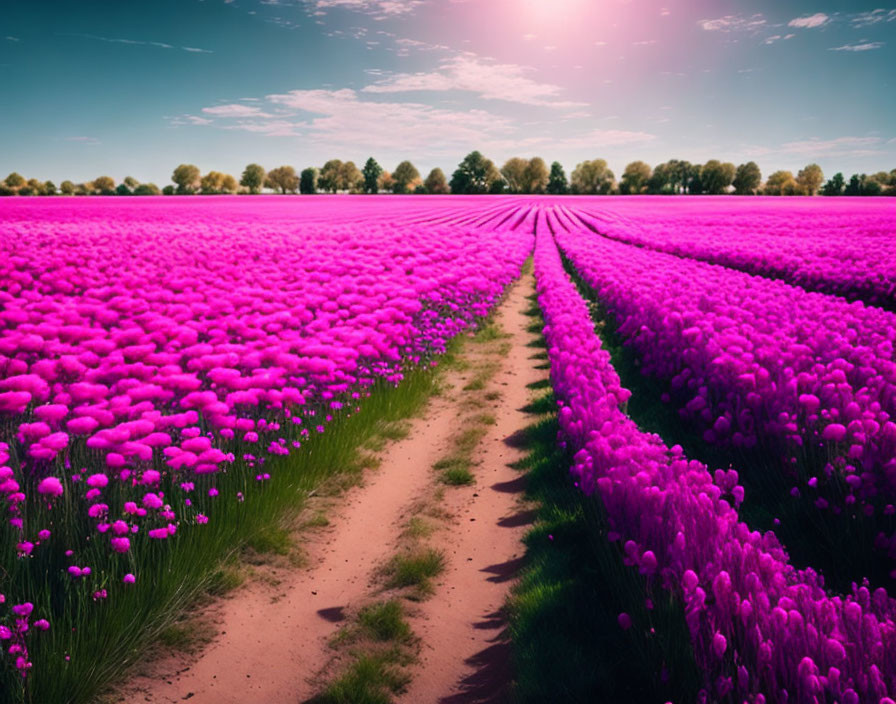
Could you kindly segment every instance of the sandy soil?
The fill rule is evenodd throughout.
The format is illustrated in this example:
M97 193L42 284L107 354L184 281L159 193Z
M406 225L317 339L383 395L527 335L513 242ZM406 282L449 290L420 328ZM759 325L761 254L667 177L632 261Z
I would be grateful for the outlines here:
M374 572L394 553L402 529L418 501L434 492L432 465L448 451L450 435L456 431L462 392L433 398L423 416L412 420L409 436L386 447L380 469L367 474L363 485L349 490L330 515L330 527L305 535L303 546L309 557L307 568L286 571L276 588L254 581L210 610L218 635L197 657L167 657L127 684L123 701L164 704L188 700L193 704L257 704L301 702L316 693L313 679L332 657L328 642L354 604L363 603L376 589ZM531 515L518 504L523 480L507 465L521 456L508 440L527 423L521 409L532 394L525 386L545 373L536 371L529 342L526 296L534 290L531 275L514 286L498 314L501 325L510 335L511 349L490 385L503 393L488 410L498 420L477 448L476 485L447 491L444 505L452 524L434 535L430 542L446 551L449 566L437 582L435 595L416 610L410 622L422 641L420 663L413 668L414 680L402 703L501 701L510 677L506 645L500 640L503 623L500 610L524 551L520 540Z

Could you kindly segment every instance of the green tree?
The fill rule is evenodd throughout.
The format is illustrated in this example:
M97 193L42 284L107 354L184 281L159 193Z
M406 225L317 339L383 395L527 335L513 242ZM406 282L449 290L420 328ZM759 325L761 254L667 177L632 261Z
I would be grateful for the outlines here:
M265 183L267 174L264 168L260 165L256 163L252 163L247 165L242 173L240 181L240 185L248 189L251 194L259 194Z
M136 196L153 195L159 195L160 191L157 185L153 183L145 183L137 185L133 192Z
M615 177L612 171L608 168L607 163L603 158L589 161L585 161L577 165L571 175L571 189L574 194L607 194L612 191L615 183Z
M524 174L524 184L526 193L537 194L541 194L545 193L550 179L550 174L547 166L544 160L540 157L534 157L528 161Z
M824 181L824 176L821 167L814 163L808 165L799 171L796 180L799 185L806 195L815 196Z
M765 195L781 196L784 195L801 195L801 187L794 178L792 172L783 170L779 170L770 175L767 180L764 190Z
M440 168L436 167L431 170L423 183L427 194L444 194L448 193L448 186L446 177L444 173Z
M12 172L6 177L5 182L7 186L13 189L21 188L27 184L25 178L16 172Z
M72 181L68 180L64 180L60 185L60 192L64 195L73 195L75 192L75 185Z
M296 193L300 185L298 177L295 170L292 166L284 165L271 170L267 174L265 185L274 190L279 190L281 194Z
M506 181L502 177L498 176L489 180L488 193L497 195L505 193L507 188Z
M48 195L52 196L57 194L57 189L54 183L48 180L43 185L43 189L44 195Z
M131 190L125 183L121 183L116 187L115 192L118 196L119 195L125 196L133 194Z
M326 162L320 171L318 179L318 184L321 190L328 192L335 193L340 189L341 179L341 174L343 167L343 162L337 159L333 159Z
M177 194L193 194L201 187L201 180L200 171L197 166L190 164L180 164L174 171L171 179L177 187Z
M488 192L490 185L495 179L495 171L500 179L500 174L492 161L486 158L478 151L473 151L464 157L452 175L450 182L451 193L472 194L479 194Z
M378 192L378 184L380 176L383 172L382 168L374 158L370 157L366 162L362 170L362 174L364 179L364 189L366 193L375 194Z
M518 157L514 157L507 160L500 170L501 175L506 185L507 190L511 193L517 194L526 192L526 170L528 166L528 160Z
M410 161L405 160L400 163L391 174L395 184L393 191L398 194L404 194L413 189L420 180L420 173Z
M222 193L235 194L239 189L238 183L233 175L229 174L223 174L220 189Z
M652 174L652 170L650 166L641 160L629 163L626 167L621 178L619 186L620 193L624 194L637 195L642 193L646 190Z
M821 190L821 194L825 196L842 196L845 188L845 180L842 173L838 172L829 180L825 183Z
M132 191L136 189L139 183L135 178L131 176L127 176L122 182Z
M314 194L317 192L318 182L318 170L313 167L308 167L301 172L300 179L300 192L303 194Z
M27 186L32 195L44 195L44 183L35 178L28 179Z
M566 194L569 189L568 181L564 170L560 162L554 161L551 166L547 189L548 194L559 195Z
M85 183L80 183L76 184L75 189L75 195L82 196L93 194L94 186L93 182L87 182Z
M761 184L761 172L757 164L752 161L750 161L737 167L733 183L735 195L752 195L756 193Z
M339 180L340 189L352 193L362 192L364 180L362 173L352 161L347 161L342 164L342 168L340 169Z
M217 194L221 192L223 184L224 174L214 170L201 177L200 188L202 194L207 195Z
M0 196L15 196L17 191L10 187L4 182L0 182Z
M700 175L701 184L704 192L710 195L717 195L725 193L732 183L736 175L736 168L734 164L713 159L704 164L701 170Z
M176 194L176 188L172 185L167 185L162 188L162 194L167 196Z
M116 187L114 179L108 176L101 176L93 180L93 192L104 195L115 195L115 187Z

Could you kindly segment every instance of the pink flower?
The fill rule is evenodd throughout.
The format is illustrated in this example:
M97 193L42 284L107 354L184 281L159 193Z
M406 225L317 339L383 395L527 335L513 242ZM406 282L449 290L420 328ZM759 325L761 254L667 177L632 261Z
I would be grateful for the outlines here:
M196 515L196 522L199 524L204 524L208 523L208 517L201 513Z
M123 537L112 537L110 542L113 550L119 553L123 553L127 552L130 548L130 542L129 538Z
M49 539L51 535L51 531L47 530L48 529L43 529L38 532L38 538L42 541Z
M94 489L101 489L106 487L109 482L107 475L102 473L97 473L89 476L86 481L87 485Z
M64 491L62 482L57 477L47 477L42 479L38 485L37 489L40 494L55 497L62 495L63 491Z
M14 615L20 617L28 617L32 612L34 607L31 602L23 602L25 603L14 605L12 606L11 610Z
M161 508L164 504L163 500L156 494L150 492L145 494L142 500L143 505L151 509L157 509Z
M46 619L38 619L33 624L37 629L45 631L49 629L50 625Z
M123 583L128 584L134 584L136 580L136 579L135 575L131 573L128 573L124 575L123 579Z

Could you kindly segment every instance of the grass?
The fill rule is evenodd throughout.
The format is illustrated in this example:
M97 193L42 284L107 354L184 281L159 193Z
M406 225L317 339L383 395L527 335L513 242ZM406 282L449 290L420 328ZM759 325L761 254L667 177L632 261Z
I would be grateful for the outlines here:
M454 467L441 472L440 479L444 484L451 486L460 486L475 484L475 478L470 470L462 467Z
M394 666L392 658L381 655L363 654L352 663L346 672L327 687L322 694L311 700L315 704L391 704L393 695L399 693L406 687L411 678L407 674Z
M158 639L160 644L171 650L186 653L193 653L212 641L217 633L213 625L198 619L191 619L185 622L172 624L161 631Z
M431 548L419 548L407 553L394 556L386 566L384 572L386 579L385 587L391 589L400 589L410 587L416 587L422 593L429 593L431 589L431 579L439 575L445 569L445 556L441 551Z
M391 641L399 643L406 643L411 639L412 635L411 629L404 617L404 610L400 602L396 600L391 600L371 605L361 610L358 616L358 622L362 630L371 638L377 641Z
M165 544L147 543L125 556L111 556L102 545L88 546L79 559L93 566L96 574L133 571L139 578L133 589L109 584L110 598L100 607L92 600L79 595L63 569L47 569L36 584L24 561L8 560L13 573L6 575L9 583L22 585L15 591L34 594L35 611L49 616L54 627L33 641L30 654L35 668L24 689L21 679L6 669L0 676L3 700L34 702L85 702L96 698L105 686L123 677L153 644L159 643L201 594L223 595L237 587L245 577L233 560L249 545L275 554L287 548L282 529L298 515L309 492L322 486L330 477L347 472L349 477L370 460L359 453L358 447L382 430L382 422L409 418L421 408L435 385L437 376L427 368L409 370L399 388L384 384L374 390L358 414L337 414L324 433L303 440L303 448L286 457L268 460L271 479L261 485L253 480L255 473L238 460L230 471L213 477L220 495L215 501L202 497L211 521L205 526L183 526ZM178 491L166 477L160 489L175 497ZM245 501L232 500L238 491L243 492ZM109 504L117 505L119 497L109 496ZM67 653L71 658L60 662L60 653ZM399 432L387 426L387 434Z
M409 520L402 536L409 539L418 539L428 537L434 532L434 526L429 522L418 516L414 516Z

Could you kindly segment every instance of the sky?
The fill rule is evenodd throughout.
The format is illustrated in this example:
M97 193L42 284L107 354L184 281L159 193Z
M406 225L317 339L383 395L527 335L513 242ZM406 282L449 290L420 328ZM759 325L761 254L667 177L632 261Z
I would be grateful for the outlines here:
M438 165L449 175L463 155L476 148L499 164L513 155L560 161L568 171L585 159L605 158L618 177L628 162L641 158L652 165L669 159L757 161L764 174L818 162L827 175L896 169L896 6L874 4L883 0L425 0L155 0L151 1L4 1L0 21L0 177L14 169L29 178L82 181L102 175L168 184L173 168L183 162L238 175L250 161L265 165L319 166L332 157L362 163L372 155L388 170L408 158L424 173Z

